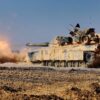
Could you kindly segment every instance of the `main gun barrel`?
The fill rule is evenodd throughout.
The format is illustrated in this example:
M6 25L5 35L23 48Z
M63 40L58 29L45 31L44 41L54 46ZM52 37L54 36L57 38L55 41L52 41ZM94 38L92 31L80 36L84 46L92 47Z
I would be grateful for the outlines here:
M26 46L30 46L39 47L45 47L49 46L49 42L46 42L42 43L27 43Z

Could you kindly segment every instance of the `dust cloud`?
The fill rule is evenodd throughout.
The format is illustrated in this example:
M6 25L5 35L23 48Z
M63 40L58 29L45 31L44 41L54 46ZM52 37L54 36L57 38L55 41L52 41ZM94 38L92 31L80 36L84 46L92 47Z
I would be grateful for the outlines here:
M26 49L24 49L19 52L13 52L11 48L10 42L6 39L0 39L0 63L11 62L17 63L18 62L25 62L27 60L28 56L27 54L29 54L27 52L29 51Z

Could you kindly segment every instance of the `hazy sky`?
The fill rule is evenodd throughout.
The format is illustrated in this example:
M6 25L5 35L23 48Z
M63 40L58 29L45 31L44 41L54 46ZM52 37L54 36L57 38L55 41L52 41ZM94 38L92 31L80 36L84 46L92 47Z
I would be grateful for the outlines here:
M83 28L90 27L94 27L98 33L99 31L100 33L100 0L0 0L0 36L5 36L9 38L13 43L14 44L24 44L28 42L42 42L49 41L56 35L65 35L68 33L68 29L69 29L73 28L70 26L70 24L75 25L77 22L80 23L81 27Z

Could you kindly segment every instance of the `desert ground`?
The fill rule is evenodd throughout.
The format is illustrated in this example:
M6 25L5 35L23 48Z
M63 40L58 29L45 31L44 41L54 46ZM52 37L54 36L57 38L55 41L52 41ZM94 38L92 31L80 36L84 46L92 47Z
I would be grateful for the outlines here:
M22 64L11 64L5 63L7 64L1 64L0 67L0 100L100 100L100 69L86 68L61 68L45 67Z

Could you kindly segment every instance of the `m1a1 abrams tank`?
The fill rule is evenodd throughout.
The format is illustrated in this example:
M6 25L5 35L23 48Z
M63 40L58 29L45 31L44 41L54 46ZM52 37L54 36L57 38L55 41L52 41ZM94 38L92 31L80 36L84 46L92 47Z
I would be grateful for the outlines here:
M94 59L94 52L97 47L97 44L98 46L100 40L99 36L100 35L95 33L95 29L93 28L89 28L86 30L82 30L80 29L80 25L78 24L74 27L73 31L71 31L69 32L70 36L57 36L49 43L42 43L38 45L39 44L27 44L27 46L40 46L40 45L44 47L42 47L38 50L30 52L29 53L30 61L33 63L41 64L45 66L49 66L64 67L85 67L92 63Z

